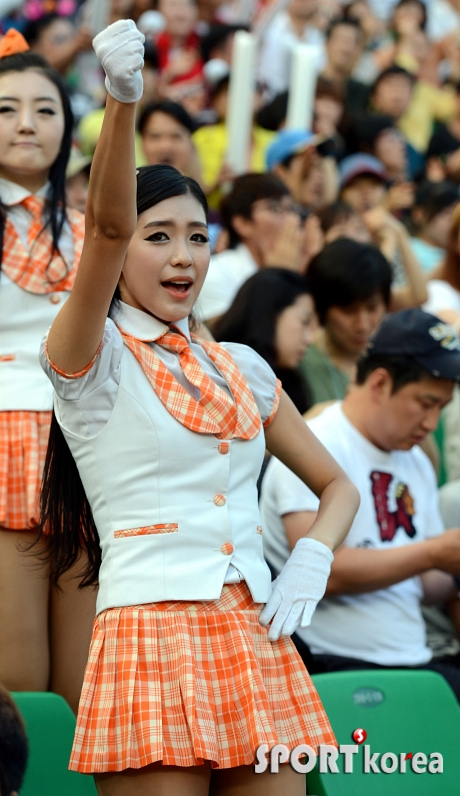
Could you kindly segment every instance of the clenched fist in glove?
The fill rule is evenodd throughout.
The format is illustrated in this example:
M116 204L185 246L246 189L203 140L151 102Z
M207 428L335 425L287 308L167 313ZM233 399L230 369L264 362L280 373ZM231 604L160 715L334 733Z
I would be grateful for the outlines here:
M135 103L141 99L143 91L143 82L141 70L144 64L144 45L145 37L137 28L133 20L121 20L112 24L96 36L93 41L93 45L96 55L106 74L105 86L110 95L120 102L127 103Z
M327 546L317 540L307 537L298 541L280 574L272 584L272 594L260 614L259 619L260 624L267 625L272 621L268 636L271 641L276 641L282 636L291 636L299 624L304 628L310 624L312 616L318 602L324 595L333 558L333 554Z

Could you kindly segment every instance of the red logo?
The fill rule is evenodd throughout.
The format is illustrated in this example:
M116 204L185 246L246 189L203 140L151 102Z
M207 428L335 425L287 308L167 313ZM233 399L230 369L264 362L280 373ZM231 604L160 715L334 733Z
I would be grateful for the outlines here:
M354 730L352 734L352 738L355 742L358 745L362 744L366 739L367 737L367 733L363 728L359 728Z

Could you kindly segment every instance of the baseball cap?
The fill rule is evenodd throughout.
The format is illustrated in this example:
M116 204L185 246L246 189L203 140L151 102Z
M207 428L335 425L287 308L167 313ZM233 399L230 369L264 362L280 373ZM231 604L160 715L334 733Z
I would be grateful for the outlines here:
M295 154L299 154L306 149L309 145L317 143L318 139L312 132L298 129L284 130L279 133L268 148L266 154L267 169L270 170L275 166L281 163L287 158Z
M404 356L410 358L435 377L458 381L460 380L460 342L455 328L449 324L443 322L439 318L420 309L420 308L399 311L385 317L376 333L368 344L367 356Z
M358 153L347 157L342 160L339 165L340 188L343 188L356 177L365 174L369 174L379 178L386 184L388 177L384 164L379 160L373 156L365 153Z

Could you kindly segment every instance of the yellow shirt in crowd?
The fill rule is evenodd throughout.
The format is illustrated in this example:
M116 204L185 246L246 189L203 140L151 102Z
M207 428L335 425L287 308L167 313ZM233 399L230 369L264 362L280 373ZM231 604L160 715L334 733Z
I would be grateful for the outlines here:
M434 122L448 122L456 113L456 97L454 89L449 87L439 88L423 80L418 80L415 84L411 102L399 120L398 127L408 142L419 152L426 152L433 132Z
M202 178L205 185L210 186L215 185L217 181L224 162L228 147L228 138L225 123L221 122L217 124L199 128L192 136L195 145L200 163ZM255 125L252 131L252 142L250 162L248 162L248 171L261 173L266 171L265 153L275 134ZM209 206L214 209L218 207L223 194L220 189L215 189L208 197Z

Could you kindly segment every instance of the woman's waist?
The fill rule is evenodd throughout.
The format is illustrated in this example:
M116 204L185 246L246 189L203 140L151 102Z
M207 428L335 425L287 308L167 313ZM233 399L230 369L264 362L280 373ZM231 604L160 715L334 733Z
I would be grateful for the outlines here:
M178 613L194 615L199 614L240 610L251 610L255 607L260 608L261 604L255 603L248 586L245 580L237 583L223 585L221 593L217 599L203 600L167 600L120 607L103 610L98 616L99 621L118 617L124 617L133 614L140 617L154 613Z

